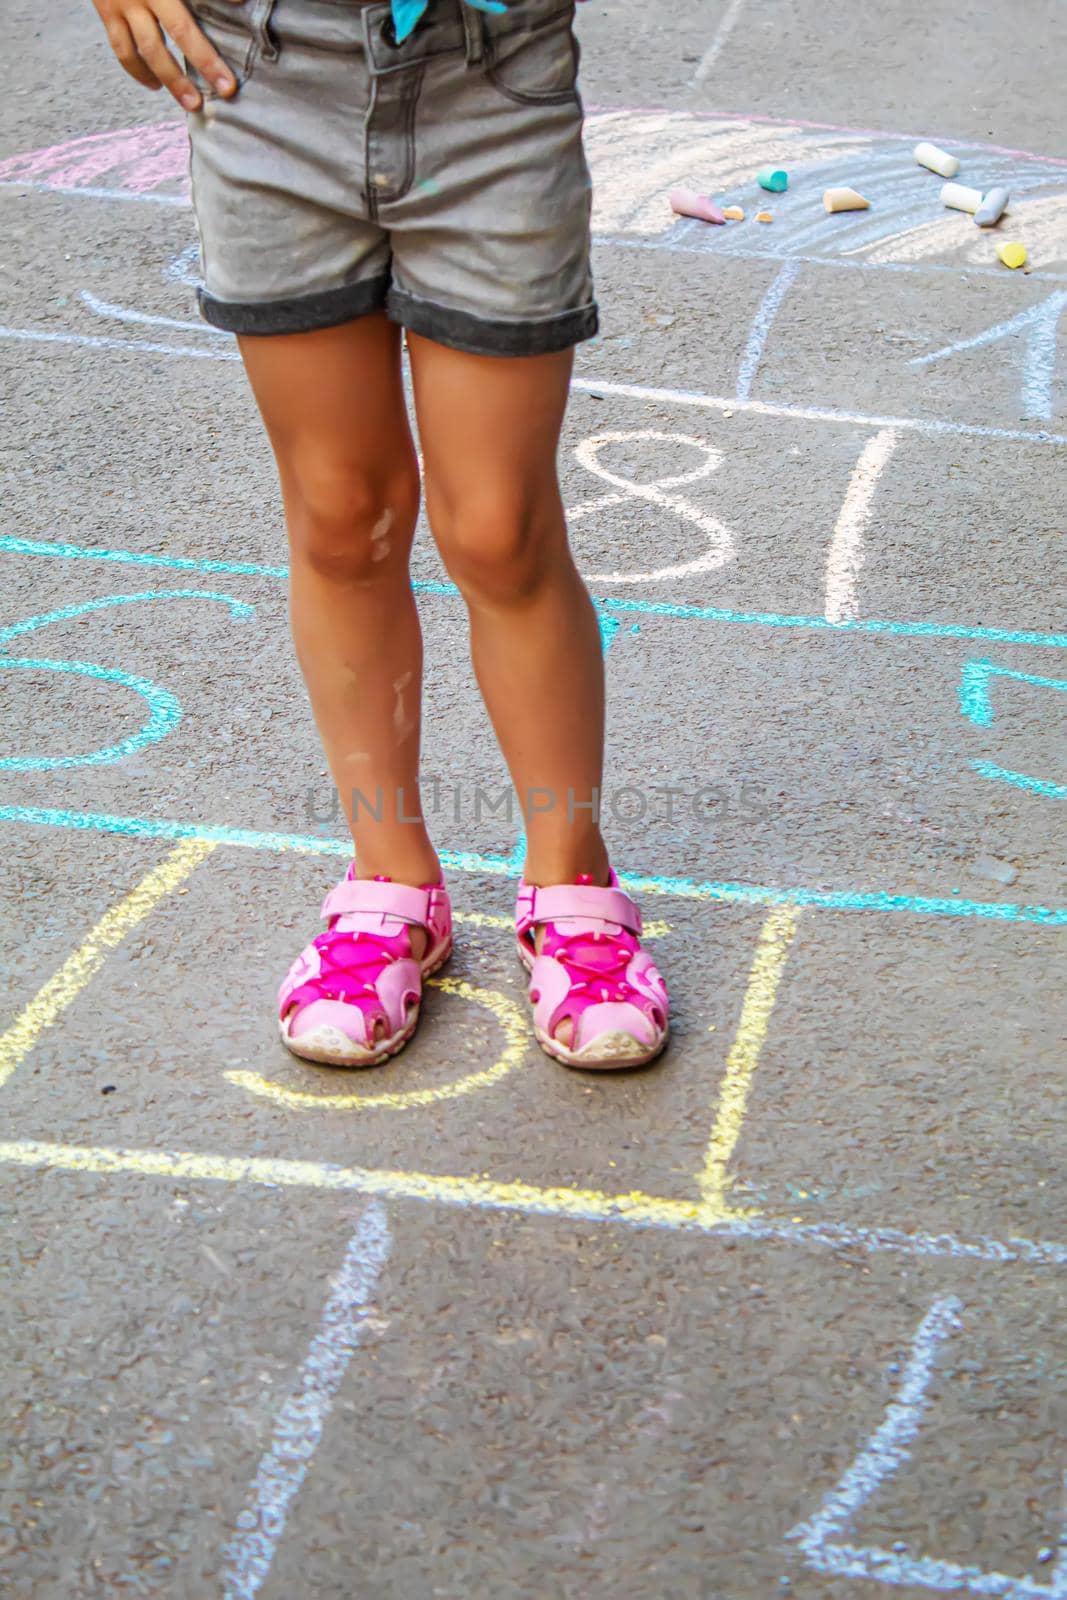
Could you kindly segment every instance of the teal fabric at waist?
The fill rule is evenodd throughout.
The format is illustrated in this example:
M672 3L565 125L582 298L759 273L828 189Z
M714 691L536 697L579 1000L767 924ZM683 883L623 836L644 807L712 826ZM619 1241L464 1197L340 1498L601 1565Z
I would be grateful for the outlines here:
M409 36L422 18L428 8L429 0L392 0L393 25L398 44ZM500 0L464 0L464 3L479 11L500 14L506 12L507 6Z

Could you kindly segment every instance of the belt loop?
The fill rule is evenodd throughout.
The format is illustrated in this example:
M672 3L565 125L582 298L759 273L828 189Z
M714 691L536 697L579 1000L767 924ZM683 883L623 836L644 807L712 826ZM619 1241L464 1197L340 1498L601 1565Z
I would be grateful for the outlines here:
M468 66L481 64L485 56L484 16L470 6L459 0L463 20L466 45L466 58Z
M273 61L278 60L279 50L270 28L270 23L277 0L256 0L250 19L258 53L266 60Z

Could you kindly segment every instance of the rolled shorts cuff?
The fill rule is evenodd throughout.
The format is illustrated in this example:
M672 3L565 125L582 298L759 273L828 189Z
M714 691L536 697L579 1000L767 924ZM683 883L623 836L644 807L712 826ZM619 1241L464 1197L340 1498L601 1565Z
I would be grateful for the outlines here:
M420 298L394 285L389 290L386 305L390 319L412 332L454 349L472 354L511 357L558 353L594 336L598 330L598 309L595 302L550 317L529 319L503 319L483 318L472 313Z
M385 307L390 280L388 273L304 295L255 303L223 301L212 296L202 289L197 292L201 315L213 326L235 334L266 335L308 332L339 325Z

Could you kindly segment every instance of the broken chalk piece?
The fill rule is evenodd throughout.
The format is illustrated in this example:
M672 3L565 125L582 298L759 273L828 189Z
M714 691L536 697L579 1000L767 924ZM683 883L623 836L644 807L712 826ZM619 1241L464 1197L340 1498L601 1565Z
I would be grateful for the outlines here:
M725 217L721 209L708 198L691 189L679 187L671 190L668 198L673 211L680 215L718 224L724 223Z
M960 162L958 158L929 142L921 142L914 148L914 159L920 165L948 179L954 178L960 168Z
M1004 187L996 187L986 193L980 206L974 214L973 219L977 226L988 227L995 225L1000 219L1007 207L1010 197L1008 189Z
M736 221L742 221L745 217L744 208L734 205L723 208L723 216L729 220Z
M764 190L774 193L784 192L788 186L788 175L785 170L766 167L757 172L757 182Z
M827 213L832 213L857 210L870 208L870 201L848 186L825 190L823 197L823 204Z
M1015 269L1023 266L1027 259L1027 250L1021 243L1005 241L997 244L997 254L1002 263L1010 268Z
M756 220L761 223L771 223L773 220L773 214L768 211L762 211L757 213Z
M941 192L942 203L947 207L974 214L982 204L982 194L978 189L951 182L943 185Z

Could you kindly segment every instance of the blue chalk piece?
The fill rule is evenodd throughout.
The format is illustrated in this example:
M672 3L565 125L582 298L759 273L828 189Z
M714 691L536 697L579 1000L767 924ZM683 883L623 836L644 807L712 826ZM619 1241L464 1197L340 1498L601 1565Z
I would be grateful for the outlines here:
M772 167L765 167L757 173L757 183L766 191L773 193L783 193L788 187L788 175L786 171Z
M640 630L640 624L634 624L631 629L631 634L639 634Z

